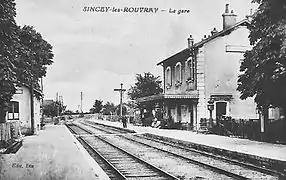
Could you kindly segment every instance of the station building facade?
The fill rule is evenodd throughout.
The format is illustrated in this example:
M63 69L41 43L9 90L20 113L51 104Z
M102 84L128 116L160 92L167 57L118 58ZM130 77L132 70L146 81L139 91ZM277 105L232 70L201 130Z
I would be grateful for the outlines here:
M240 94L237 90L240 65L242 61L245 51L251 49L250 43L248 38L249 34L248 26L250 25L250 20L251 16L248 16L244 19L237 22L237 16L234 12L229 10L228 3L225 8L225 12L222 15L223 27L220 32L214 28L209 35L204 37L200 42L194 43L193 37L188 38L188 47L157 64L163 66L163 77L164 81L163 86L164 90L164 94L156 95L139 99L138 102L143 103L147 101L155 101L163 104L165 112L169 114L175 122L188 123L194 129L200 129L200 120L203 118L210 118L210 115L214 119L224 116L231 116L232 118L253 119L258 119L259 115L256 104L253 98L249 98L245 100L240 100ZM208 108L209 103L213 104L213 110L211 114ZM270 116L274 116L274 111L270 111Z

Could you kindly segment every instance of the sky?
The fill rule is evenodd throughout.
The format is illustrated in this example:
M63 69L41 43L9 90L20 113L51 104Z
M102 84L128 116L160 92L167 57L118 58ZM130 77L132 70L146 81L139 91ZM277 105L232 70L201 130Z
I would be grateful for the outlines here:
M71 110L78 110L81 103L81 91L83 95L83 111L89 111L96 99L102 99L104 103L109 101L119 105L119 93L113 90L120 87L123 82L123 88L129 89L135 82L135 76L139 73L150 72L157 76L162 76L162 67L155 64L182 50L187 47L187 39L191 34L197 43L205 35L209 35L214 26L218 30L222 30L222 16L226 4L230 4L230 9L236 12L238 21L244 19L245 15L249 14L251 8L258 7L249 0L135 0L16 0L16 8L17 12L16 21L20 26L28 25L32 26L53 46L54 62L48 69L47 75L44 79L44 99L56 99L56 93L63 97L64 104ZM85 7L110 7L109 12L96 12L86 11ZM134 8L152 8L153 12L129 12ZM127 8L128 12L111 12L112 8L121 9ZM178 10L190 10L187 12L178 14ZM124 102L129 99L124 93Z

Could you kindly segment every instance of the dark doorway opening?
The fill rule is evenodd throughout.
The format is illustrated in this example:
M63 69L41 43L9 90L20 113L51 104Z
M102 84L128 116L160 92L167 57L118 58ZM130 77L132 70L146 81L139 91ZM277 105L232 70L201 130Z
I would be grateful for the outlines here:
M223 115L224 117L226 114L226 112L227 102L216 102L216 119L221 119Z

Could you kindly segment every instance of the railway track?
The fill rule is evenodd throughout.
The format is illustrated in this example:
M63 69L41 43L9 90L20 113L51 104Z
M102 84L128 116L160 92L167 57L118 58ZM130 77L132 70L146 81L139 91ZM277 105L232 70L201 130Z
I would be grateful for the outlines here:
M136 180L155 179L161 180L178 179L174 176L147 162L139 158L119 147L99 137L80 137L81 141L89 148L89 153L96 159L100 159L99 163L107 169L106 174L112 179L126 179L130 180L132 179Z
M88 134L92 134L92 132L82 127L72 123L70 124L65 124L66 126L73 134L78 135Z
M83 124L87 126L89 126L93 128L98 129L105 132L105 133L112 134L123 134L121 133L125 134L128 133L132 132L130 133L135 133L131 131L129 132L128 131L124 129L120 129L113 127L103 125L95 123L96 122L85 121L83 122L82 120L81 124Z
M141 138L139 139L147 140L147 144L151 144L148 142L153 142L162 144L172 147L170 148L175 148L183 154L186 152L186 153L190 153L194 154L198 156L203 156L219 160L226 162L243 167L253 171L257 171L263 173L278 177L282 179L286 179L286 175L283 173L276 170L273 170L258 166L252 164L239 161L221 156L220 156L202 151L197 150L189 147L161 140L148 137L144 135L136 135L135 136ZM131 138L132 141L135 138Z
M175 145L164 141L151 139L139 135L118 133L117 129L106 130L101 126L87 124L85 123L89 130L85 130L85 127L70 128L82 134L87 133L92 133L91 127L101 131L110 134L107 136L103 134L96 136L86 136L78 137L78 139L84 146L90 154L100 165L111 179L196 179L200 178L213 179L284 179L280 173L262 168L217 156L182 146ZM149 170L155 167L156 172ZM112 133L116 133L116 135L110 135ZM181 171L177 169L181 167ZM168 176L164 175L165 172Z
M77 139L82 143L89 153L99 164L107 174L110 178L116 180L121 179L136 180L155 179L162 180L177 179L176 177L164 171L159 168L154 166L139 158L118 147L111 143L107 142L103 139L99 137L95 136L91 137L83 137L79 136ZM66 126L75 134L79 135L79 133L84 134L89 134L93 133L89 130L86 130L82 127L74 124L70 124Z
M189 160L196 164L198 164L206 167L217 172L221 172L227 174L232 177L240 179L240 176L251 179L286 179L285 175L279 172L260 167L247 163L237 161L223 157L214 155L209 153L203 152L190 148L183 146L175 145L171 143L164 141L148 138L141 135L128 136L126 135L120 135L120 136L129 140L130 141L154 148L164 152L169 153L175 156L180 157L183 159ZM239 176L234 175L235 174L239 175Z

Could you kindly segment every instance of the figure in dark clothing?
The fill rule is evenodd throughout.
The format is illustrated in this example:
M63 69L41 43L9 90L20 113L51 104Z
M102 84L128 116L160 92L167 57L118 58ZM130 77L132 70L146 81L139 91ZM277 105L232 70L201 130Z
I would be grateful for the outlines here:
M127 118L124 116L122 116L122 118L123 128L127 128Z

